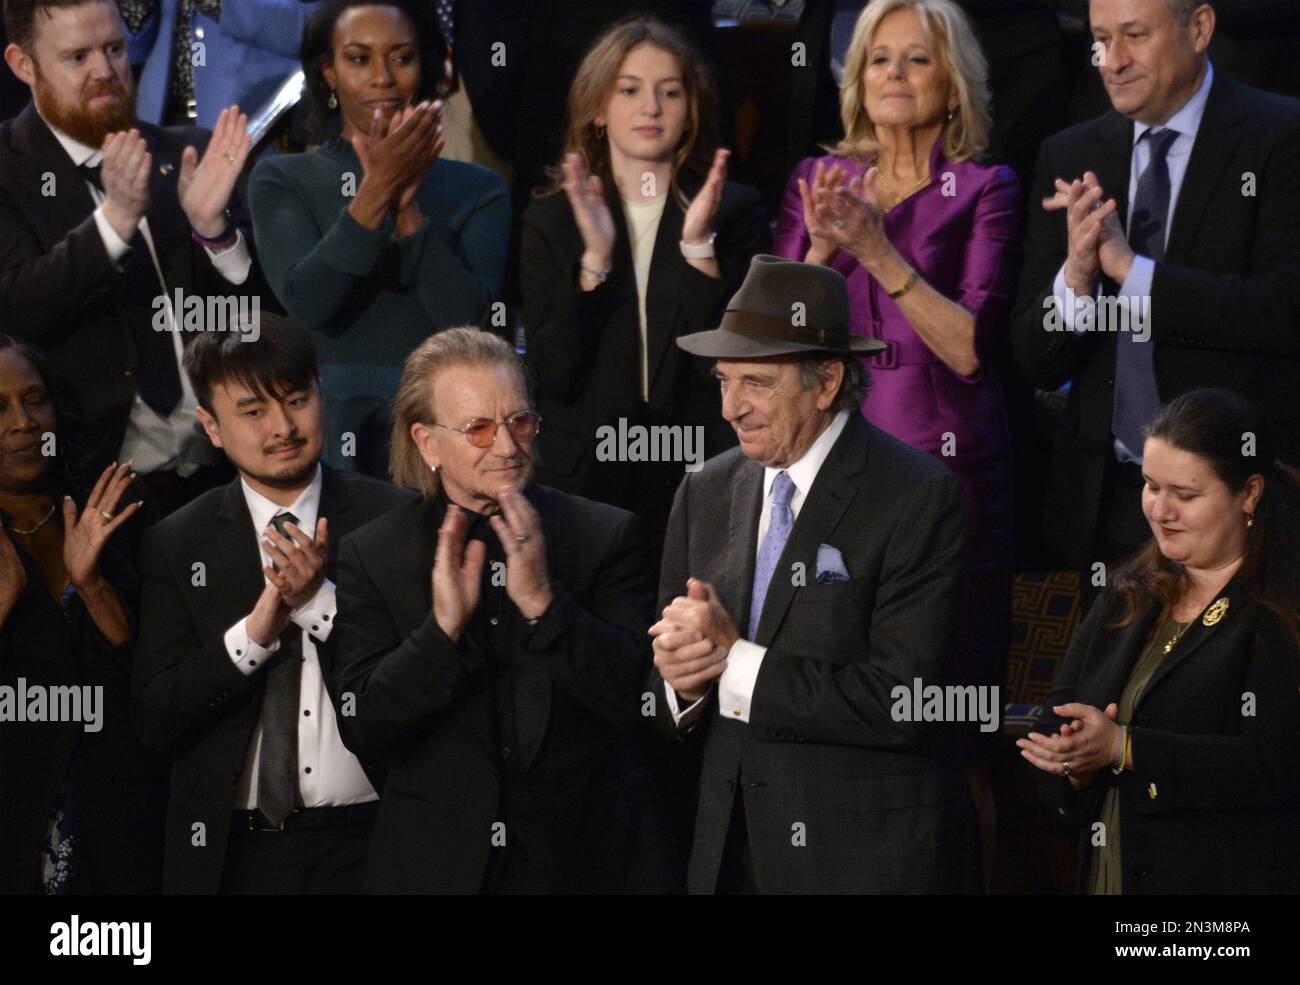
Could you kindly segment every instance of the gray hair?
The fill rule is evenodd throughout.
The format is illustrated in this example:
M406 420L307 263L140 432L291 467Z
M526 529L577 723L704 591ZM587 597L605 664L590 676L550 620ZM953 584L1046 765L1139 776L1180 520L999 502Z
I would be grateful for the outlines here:
M1202 6L1211 5L1204 0L1164 0L1181 26L1186 27L1190 22L1191 17L1195 10Z
M844 410L858 410L869 392L872 380L869 371L858 358L846 356L835 356L824 353L812 353L799 358L796 363L802 389L807 390L828 378L829 372L826 364L838 361L844 366L844 375L831 409L831 414Z

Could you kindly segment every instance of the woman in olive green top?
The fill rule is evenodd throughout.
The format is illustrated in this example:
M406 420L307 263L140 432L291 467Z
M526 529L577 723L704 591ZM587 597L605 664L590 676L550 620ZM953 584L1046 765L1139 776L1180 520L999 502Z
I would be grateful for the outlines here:
M1229 392L1207 388L1176 398L1145 431L1143 507L1155 539L1113 575L1072 644L1033 732L1016 744L1039 773L1044 799L1057 814L1081 824L1078 888L1092 894L1300 892L1300 472L1277 461L1267 421L1258 410Z
M270 284L292 318L311 333L319 354L328 436L323 458L332 466L386 475L388 407L407 355L432 333L457 325L501 326L494 304L501 297L511 218L507 189L495 174L477 165L441 160L441 102L429 102L441 77L442 47L429 5L402 0L380 3L332 0L315 13L305 36L302 57L309 97L328 125L341 131L314 152L263 159L251 177L250 198L259 255Z

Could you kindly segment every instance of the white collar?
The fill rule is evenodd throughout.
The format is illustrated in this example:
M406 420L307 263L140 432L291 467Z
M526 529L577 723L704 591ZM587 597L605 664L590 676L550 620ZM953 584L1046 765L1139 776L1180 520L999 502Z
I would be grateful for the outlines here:
M1207 60L1205 77L1197 90L1179 110L1164 124L1156 127L1135 121L1133 139L1134 147L1149 129L1168 129L1194 138L1198 132L1203 117L1214 75L1212 66Z
M313 536L319 509L323 474L321 466L318 462L313 480L300 494L291 506L283 507L273 502L253 489L244 478L240 479L241 487L256 531L259 535L268 526L274 516L287 510L299 518L300 529L309 536Z
M807 496L824 462L843 430L849 418L849 410L840 410L800 459L783 469L765 468L763 498L766 503L776 476L782 471L786 472L794 484L798 493Z

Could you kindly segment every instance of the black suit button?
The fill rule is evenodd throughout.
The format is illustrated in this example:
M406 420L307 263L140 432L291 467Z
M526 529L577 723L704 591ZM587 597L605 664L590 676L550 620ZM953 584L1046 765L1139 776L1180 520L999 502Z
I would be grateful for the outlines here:
M502 748L501 755L503 759L508 759L512 755L512 751L511 747L507 746Z
M1150 866L1143 864L1133 866L1132 873L1136 878L1146 878L1150 873Z

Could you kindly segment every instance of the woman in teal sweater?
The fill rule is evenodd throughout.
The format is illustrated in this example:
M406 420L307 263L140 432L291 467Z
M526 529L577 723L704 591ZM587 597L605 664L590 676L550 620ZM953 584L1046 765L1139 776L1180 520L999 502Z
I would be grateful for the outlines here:
M263 159L251 176L250 197L259 255L268 280L291 317L312 334L319 354L327 431L324 459L332 466L386 475L388 411L406 356L431 333L464 324L501 328L501 298L511 218L507 189L495 174L477 165L441 160L441 103L427 100L438 92L443 45L427 5L404 0L376 3L359 0L330 0L314 16L305 36L302 57L309 97L329 128L340 133L312 153Z

